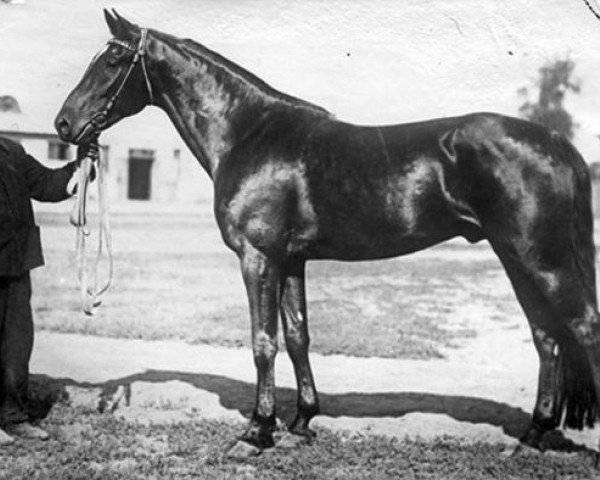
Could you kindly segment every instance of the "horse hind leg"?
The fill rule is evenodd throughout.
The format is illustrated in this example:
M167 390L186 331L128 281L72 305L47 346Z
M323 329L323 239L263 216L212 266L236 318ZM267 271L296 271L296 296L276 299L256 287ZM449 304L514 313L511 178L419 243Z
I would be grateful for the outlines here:
M525 444L538 448L543 435L546 431L555 429L560 423L563 404L561 392L561 364L557 347L557 341L549 332L555 322L555 315L549 302L519 262L515 261L513 257L504 255L500 251L499 255L511 282L518 300L528 320L532 333L533 341L539 357L538 390L531 422L521 440Z
M571 248L565 248L560 256L553 255L552 261L544 261L543 252L530 249L526 255L518 256L515 249L503 249L496 246L495 250L505 267L521 303L531 324L535 342L540 358L539 390L531 426L524 439L528 443L538 443L544 432L560 424L562 418L565 427L578 429L593 425L598 415L598 399L600 395L600 316L597 311L594 287L589 285L589 279L594 277L585 274L579 265L579 260ZM593 268L592 264L585 268Z
M562 377L563 373L558 348L558 342L545 330L530 322L532 333L533 341L539 356L538 389L531 421L527 430L521 438L523 443L543 450L543 436L545 432L553 430L560 425L564 400L562 393Z
M308 355L309 343L305 287L305 265L303 261L290 263L284 271L281 283L282 288L280 310L287 350L293 365L297 382L297 415L288 428L288 433L277 443L278 447L288 448L310 442L315 435L309 428L309 423L312 418L319 413L319 404L317 391L315 386Z

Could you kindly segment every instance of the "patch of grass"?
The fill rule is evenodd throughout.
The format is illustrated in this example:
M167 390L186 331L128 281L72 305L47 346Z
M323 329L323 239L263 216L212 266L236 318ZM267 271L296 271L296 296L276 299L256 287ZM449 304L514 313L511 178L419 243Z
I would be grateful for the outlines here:
M367 478L388 479L540 479L596 479L600 476L583 453L562 454L550 453L544 454L527 450L510 457L503 456L503 446L484 444L466 445L445 437L429 442L401 441L384 437L340 434L319 428L315 444L289 451L275 450L244 462L236 462L227 459L222 455L244 428L243 424L201 420L163 425L144 425L120 420L108 414L100 414L58 403L42 424L51 434L51 440L44 442L19 441L14 445L0 449L0 479L88 479L161 479L165 478L242 479L362 479Z
M214 222L204 220L197 222L167 217L145 217L143 222L124 216L115 218L115 281L96 317L84 317L80 308L73 251L73 229L53 216L40 215L46 249L47 266L34 272L34 302L36 326L43 330L127 338L154 339L177 339L192 343L205 343L228 346L250 346L250 326L246 296L237 258L223 246ZM525 321L499 262L489 255L471 257L469 253L483 251L480 246L442 245L435 248L434 255L419 254L386 261L353 263L333 262L309 262L307 281L311 350L319 353L400 358L434 358L443 356L443 349L459 344L462 339L472 337L480 326L493 321Z

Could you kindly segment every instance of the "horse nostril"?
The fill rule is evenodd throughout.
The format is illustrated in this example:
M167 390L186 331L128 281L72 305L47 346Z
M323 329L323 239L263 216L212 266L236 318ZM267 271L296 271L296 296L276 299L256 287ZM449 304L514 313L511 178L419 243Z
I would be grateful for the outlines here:
M70 126L69 122L66 118L62 117L58 117L55 122L55 127L57 131L63 140L69 139L68 138L70 131Z

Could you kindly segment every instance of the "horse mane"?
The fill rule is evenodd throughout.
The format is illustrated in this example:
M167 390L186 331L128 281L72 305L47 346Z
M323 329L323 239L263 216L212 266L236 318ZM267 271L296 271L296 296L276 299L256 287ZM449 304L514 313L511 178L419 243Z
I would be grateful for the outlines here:
M177 37L159 32L153 31L159 38L167 43L171 47L187 56L191 56L203 60L208 60L210 63L223 72L241 79L268 96L294 107L305 108L327 115L332 115L329 111L322 107L299 98L284 93L277 90L252 73L218 53L191 39L181 39Z

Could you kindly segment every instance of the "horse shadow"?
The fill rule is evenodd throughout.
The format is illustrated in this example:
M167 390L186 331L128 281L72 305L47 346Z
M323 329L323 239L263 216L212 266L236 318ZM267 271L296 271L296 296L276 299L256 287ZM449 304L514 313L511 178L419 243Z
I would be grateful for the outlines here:
M517 407L487 399L463 396L434 394L423 392L386 392L370 393L348 392L337 394L319 393L321 414L332 417L385 417L400 418L411 413L444 414L458 421L479 424L487 424L500 427L505 434L514 438L520 438L527 428L531 420L531 415ZM55 403L68 399L67 386L73 386L86 389L101 389L100 399L109 397L122 387L130 391L131 384L135 382L163 383L175 380L187 383L195 387L218 395L219 401L224 408L238 411L247 418L251 416L254 406L255 384L219 375L160 370L149 370L140 373L99 383L81 382L68 378L55 378L44 375L31 375L29 412L34 420L44 419ZM278 418L289 424L296 412L296 389L276 388ZM587 450L587 447L573 443L559 431L550 432L548 449L565 451ZM100 400L99 409L103 408Z

